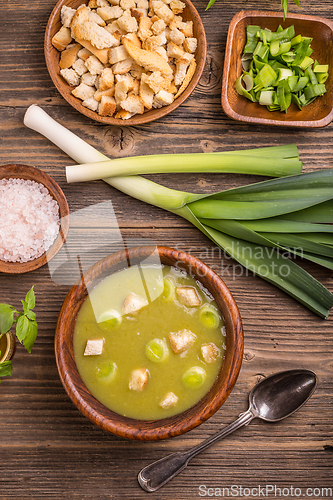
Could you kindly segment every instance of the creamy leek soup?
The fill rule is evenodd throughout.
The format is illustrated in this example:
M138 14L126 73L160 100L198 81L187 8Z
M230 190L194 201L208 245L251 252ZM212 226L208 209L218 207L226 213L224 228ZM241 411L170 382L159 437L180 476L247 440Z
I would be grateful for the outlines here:
M212 296L198 281L174 267L153 265L147 266L140 265L127 268L111 275L100 282L92 289L81 308L76 321L74 333L74 352L77 368L86 386L94 397L107 407L117 413L134 419L153 420L165 418L181 412L193 406L209 391L217 377L223 361L225 346L225 332L223 320Z

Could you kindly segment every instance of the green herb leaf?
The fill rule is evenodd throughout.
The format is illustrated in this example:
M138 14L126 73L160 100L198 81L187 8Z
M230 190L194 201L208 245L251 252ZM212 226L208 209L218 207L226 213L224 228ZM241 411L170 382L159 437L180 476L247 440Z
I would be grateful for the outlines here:
M16 335L19 341L22 343L28 334L29 330L29 324L30 322L28 318L24 315L23 315L18 318L16 329Z
M216 0L210 0L206 7L205 11L206 11L214 4Z
M16 311L17 313L16 309L11 306L10 305L1 303L0 306L0 334L4 334L8 332L13 324L14 322L14 315Z
M28 319L33 321L36 320L36 315L33 311L29 310L26 314L26 316Z
M35 299L34 286L36 285L33 285L31 289L28 292L25 298L25 300L29 309L33 309L35 306Z
M12 362L9 360L1 363L0 364L0 377L11 376L12 374Z
M36 321L29 321L29 325L27 334L23 341L23 344L26 350L30 353L35 341L37 337L38 330L38 326Z

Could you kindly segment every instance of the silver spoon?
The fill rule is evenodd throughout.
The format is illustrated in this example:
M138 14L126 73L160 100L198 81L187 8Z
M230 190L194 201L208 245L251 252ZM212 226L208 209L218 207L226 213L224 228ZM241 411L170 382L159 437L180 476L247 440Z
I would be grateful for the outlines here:
M308 400L315 390L317 379L316 374L309 370L296 369L277 373L262 380L252 389L249 395L249 409L240 415L238 419L198 445L185 452L176 452L153 463L142 469L138 475L138 482L145 491L152 492L157 490L182 471L191 459L217 441L225 437L244 425L248 425L252 419L257 417L269 422L276 422L289 416L296 411Z

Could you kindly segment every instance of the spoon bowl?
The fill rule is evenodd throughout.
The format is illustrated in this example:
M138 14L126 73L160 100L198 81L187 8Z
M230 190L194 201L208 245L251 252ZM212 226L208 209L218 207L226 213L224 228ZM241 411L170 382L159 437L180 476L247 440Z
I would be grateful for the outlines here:
M303 406L313 393L315 389L317 381L316 375L313 371L300 369L286 371L271 375L260 381L252 390L249 396L250 408L255 416L269 422L276 422L289 416Z

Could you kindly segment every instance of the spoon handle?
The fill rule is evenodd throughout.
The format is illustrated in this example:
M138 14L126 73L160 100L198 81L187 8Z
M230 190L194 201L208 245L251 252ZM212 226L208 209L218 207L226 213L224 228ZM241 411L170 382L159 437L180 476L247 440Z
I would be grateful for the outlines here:
M213 444L215 442L225 437L244 425L248 425L255 416L250 409L239 416L239 418L231 424L225 427L220 431L186 452L177 452L163 458L147 466L140 471L138 475L138 481L140 485L145 491L152 492L157 490L182 471L187 465L190 459Z

